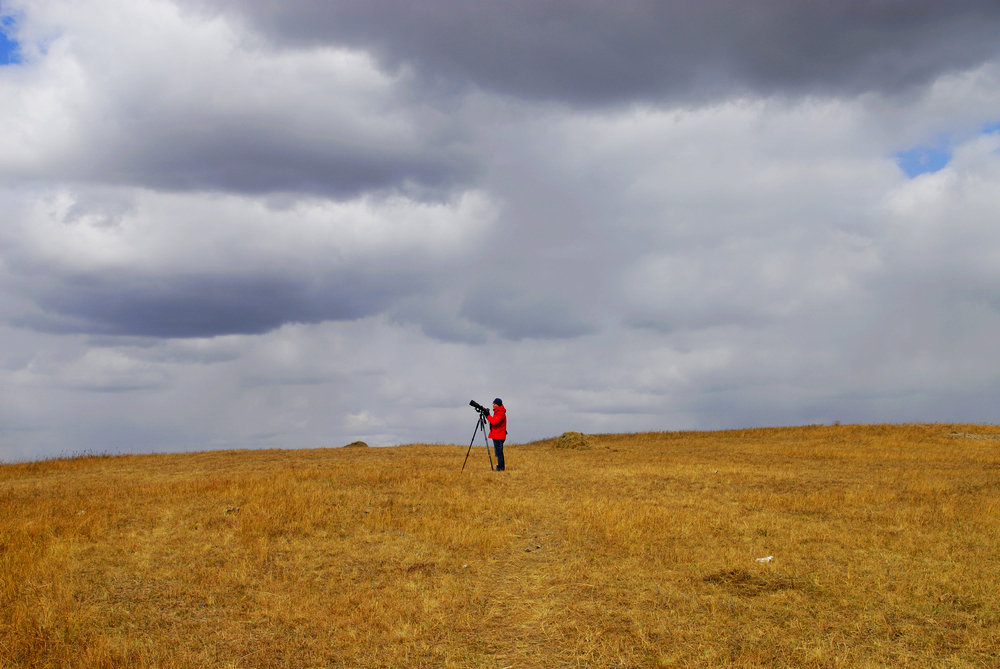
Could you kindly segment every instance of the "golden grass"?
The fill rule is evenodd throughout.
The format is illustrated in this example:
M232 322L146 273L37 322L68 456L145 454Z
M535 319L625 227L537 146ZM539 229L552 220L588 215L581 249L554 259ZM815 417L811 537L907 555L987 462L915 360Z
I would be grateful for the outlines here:
M467 446L418 445L393 447L78 458L0 467L0 667L378 667L931 666L1000 666L1000 427L961 425L807 427L702 433L578 435L507 448L508 472L492 473L482 446L475 447L464 473L459 472Z

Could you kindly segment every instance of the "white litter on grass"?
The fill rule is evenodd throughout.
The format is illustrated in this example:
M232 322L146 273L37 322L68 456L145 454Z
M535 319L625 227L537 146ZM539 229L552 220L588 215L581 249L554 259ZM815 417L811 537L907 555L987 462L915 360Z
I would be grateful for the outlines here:
M764 563L765 562L769 562L773 559L773 555L765 557L757 558L756 557L756 561Z

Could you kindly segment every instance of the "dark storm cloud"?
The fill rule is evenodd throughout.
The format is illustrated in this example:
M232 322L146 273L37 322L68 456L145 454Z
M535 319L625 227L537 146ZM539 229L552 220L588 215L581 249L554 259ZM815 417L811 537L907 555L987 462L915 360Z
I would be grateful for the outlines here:
M83 148L53 161L47 168L48 175L84 182L139 186L156 190L197 191L213 190L245 194L306 193L344 200L368 192L390 192L400 190L420 199L441 199L453 188L468 184L477 172L474 164L462 150L437 137L380 138L352 136L352 128L340 128L332 121L330 129L314 119L307 128L295 127L289 118L271 118L269 113L251 122L223 114L207 115L197 109L171 111L168 115L149 106L141 112L147 115L126 133L111 122L106 130L84 131L88 139ZM25 176L34 176L31 170L20 172ZM108 119L118 112L109 111Z
M428 147L410 152L394 147L352 146L345 142L302 141L280 128L249 130L227 128L224 121L219 121L208 136L200 137L183 127L168 135L154 127L138 141L99 158L89 157L80 161L78 178L102 177L107 182L173 190L201 190L210 189L249 194L284 192L302 192L336 198L349 198L365 192L392 190L413 184L407 191L420 197L446 193L452 187L467 182L474 170L467 160L443 147Z
M148 276L103 274L99 276L67 277L52 287L41 290L36 300L46 315L25 318L20 324L40 331L168 338L208 337L233 334L261 334L275 329L286 323L315 323L330 320L353 320L379 311L394 297L417 289L421 284L414 278L369 277L346 274L339 276L329 276L312 283L302 279L231 274L220 276Z
M746 89L766 93L891 91L930 81L941 73L973 67L999 52L1000 4L992 0L920 0L790 1L701 0L669 3L652 0L578 2L526 0L498 3L473 3L457 0L414 3L388 0L305 0L289 4L260 0L193 0L245 12L261 31L285 43L343 43L372 51L387 67L411 66L442 89L450 85L471 85L527 98L559 99L588 105L655 99L710 96Z

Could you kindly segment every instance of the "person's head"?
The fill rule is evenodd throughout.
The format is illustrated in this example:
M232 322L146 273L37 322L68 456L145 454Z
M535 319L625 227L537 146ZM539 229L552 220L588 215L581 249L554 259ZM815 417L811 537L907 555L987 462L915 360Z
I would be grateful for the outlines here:
M494 407L501 406L503 406L503 402L500 398L496 398L493 402Z

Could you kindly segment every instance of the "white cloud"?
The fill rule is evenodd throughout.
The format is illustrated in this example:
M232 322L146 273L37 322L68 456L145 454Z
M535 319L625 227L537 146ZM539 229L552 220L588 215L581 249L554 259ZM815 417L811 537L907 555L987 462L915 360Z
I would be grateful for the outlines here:
M86 351L80 358L61 364L42 358L33 359L27 366L14 375L13 380L18 386L31 385L49 386L71 390L102 392L120 392L148 390L163 387L169 383L169 377L163 369L144 361L135 359L123 351L114 349L94 348Z
M139 189L58 189L43 193L34 190L23 202L19 220L4 231L14 257L21 256L30 263L51 267L56 272L85 272L128 268L153 273L256 271L279 270L294 273L385 257L404 262L409 253L429 260L464 252L495 220L494 208L485 193L468 191L450 202L420 202L397 196L384 198L364 197L349 201L302 197L285 206L271 206L266 198L239 195L168 193Z
M362 189L387 187L407 183L432 185L451 178L464 159L441 144L435 154L428 150L439 140L441 114L407 98L404 73L386 74L363 52L332 46L274 50L227 17L183 11L165 0L78 2L46 0L24 12L20 37L32 55L23 67L0 69L0 124L16 130L0 139L0 173L11 177L109 181L198 190L229 189L253 191L302 190L351 195Z

